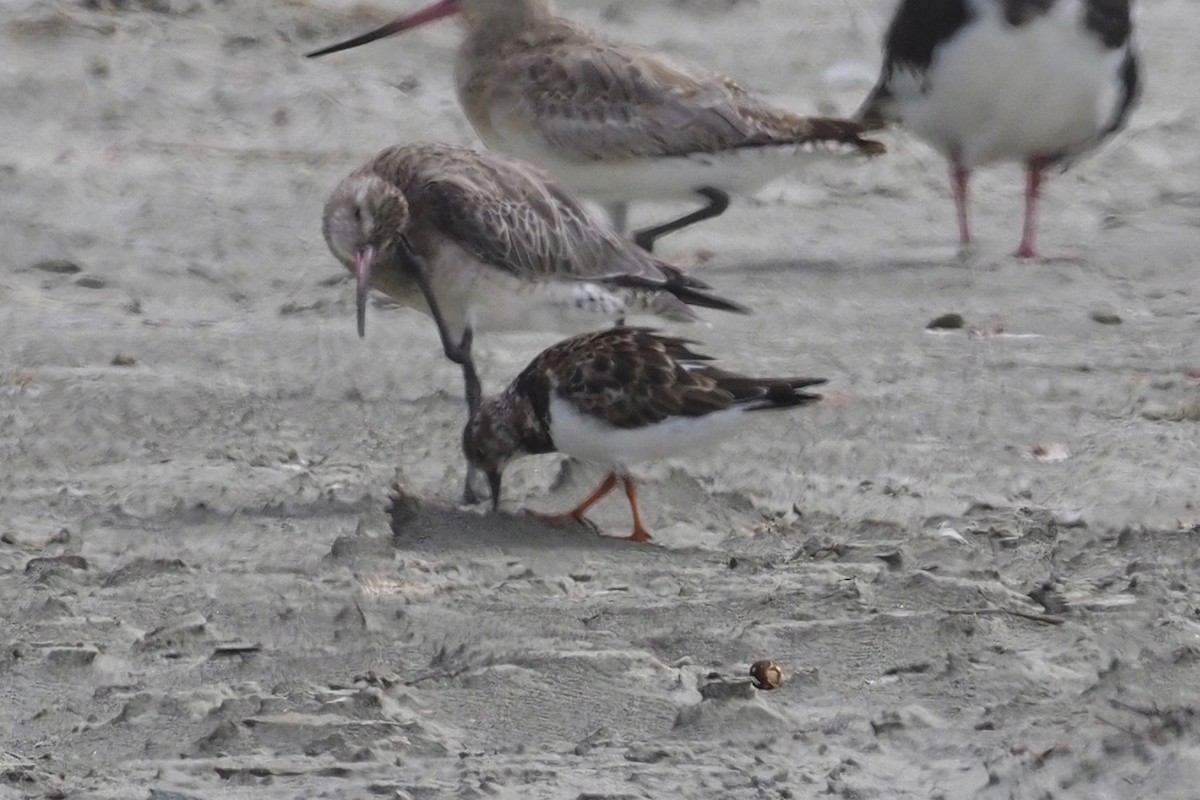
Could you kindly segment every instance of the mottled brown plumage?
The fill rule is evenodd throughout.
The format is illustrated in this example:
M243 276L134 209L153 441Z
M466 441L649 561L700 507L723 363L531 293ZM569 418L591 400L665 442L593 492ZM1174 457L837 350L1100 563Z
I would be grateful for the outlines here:
M592 327L641 313L684 322L697 319L689 304L737 312L745 308L707 292L708 285L653 257L590 216L579 202L537 169L507 156L438 144L413 144L386 149L349 175L335 188L324 209L323 232L331 252L357 277L358 333L365 335L366 298L372 286L404 304L432 314L447 356L463 367L468 408L473 414L481 393L470 350L477 330L527 330Z
M812 157L880 154L884 145L861 137L861 124L845 119L800 116L772 105L727 77L686 61L613 40L596 31L555 15L549 0L442 0L423 10L398 19L370 33L310 55L321 55L366 43L462 11L467 31L456 61L456 85L461 106L482 140L490 147L538 164L574 190L614 207L614 214L622 218L626 202L637 199L686 198L698 193L710 201L707 209L642 233L637 241L649 248L655 237L724 211L731 193L752 191Z
M521 304L545 304L566 315L614 319L641 312L685 322L696 319L688 304L730 311L746 311L743 307L705 291L709 286L643 251L594 217L568 192L535 167L504 155L433 143L419 143L388 148L350 174L336 188L325 207L323 229L330 250L349 270L355 270L356 252L371 247L379 267L372 270L371 285L404 304L423 309L427 307L403 261L402 248L409 247L428 262L430 283L442 304L451 336L458 341L473 318L481 328L536 329L539 323L519 308L506 313L505 304L513 304L512 294L521 292Z
M785 406L791 400L816 400L817 396L796 395L795 389L823 381L809 378L771 379L752 378L724 371L707 363L712 357L690 350L691 340L662 335L646 328L616 328L571 338L541 353L517 379L518 390L529 399L544 427L549 428L548 400L552 392L567 400L581 413L595 417L618 429L632 429L653 425L675 416L698 417L741 404L748 410Z
M724 436L740 413L810 404L821 397L800 389L824 383L824 378L755 378L722 370L710 363L711 357L691 350L692 341L656 333L650 329L620 327L569 338L540 353L501 394L483 403L464 431L464 450L470 462L490 476L494 505L499 503L500 477L507 462L521 455L558 451L608 465L613 471L600 490L568 515L581 520L583 511L614 486L616 476L625 483L635 514L635 537L647 536L637 520L635 493L628 466L648 458L666 456Z
M678 58L664 56L639 46L619 42L562 17L546 16L509 37L497 36L491 24L498 12L468 20L468 32L458 59L458 91L463 108L485 143L503 149L512 129L525 125L561 158L582 162L709 154L745 147L826 142L846 144L867 155L883 152L882 144L860 138L861 126L849 120L800 116L769 104L728 77Z

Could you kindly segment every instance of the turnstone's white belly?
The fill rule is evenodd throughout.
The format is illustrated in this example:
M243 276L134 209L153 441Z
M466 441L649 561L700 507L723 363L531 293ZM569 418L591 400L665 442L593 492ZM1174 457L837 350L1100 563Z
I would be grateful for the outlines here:
M670 457L684 453L713 447L738 430L744 422L745 408L735 406L698 417L670 417L660 422L633 428L619 428L598 417L581 413L566 399L553 393L550 403L550 432L554 445L559 451L580 459L625 470L633 465Z

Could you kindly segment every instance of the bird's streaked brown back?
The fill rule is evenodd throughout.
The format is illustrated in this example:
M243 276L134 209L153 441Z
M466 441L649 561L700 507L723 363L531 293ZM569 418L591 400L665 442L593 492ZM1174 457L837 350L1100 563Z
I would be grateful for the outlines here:
M861 138L862 126L851 120L797 115L775 107L719 73L633 45L614 42L592 30L558 17L514 38L500 43L483 31L470 33L459 58L460 100L485 140L495 121L492 116L513 109L508 121L530 125L559 153L579 161L678 156L781 144L839 144L868 156L885 152L881 143Z
M569 401L581 413L605 419L614 426L625 429L661 422L673 416L696 417L741 405L747 410L807 404L821 397L796 390L826 382L820 378L755 378L723 370L709 364L711 357L691 350L691 340L662 335L649 328L620 327L574 337L545 350L518 377L514 386L532 402L537 415L548 429L551 392Z

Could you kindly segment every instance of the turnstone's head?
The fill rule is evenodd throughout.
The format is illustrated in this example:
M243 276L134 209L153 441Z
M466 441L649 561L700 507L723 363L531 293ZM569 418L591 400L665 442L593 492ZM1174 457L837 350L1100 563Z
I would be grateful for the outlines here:
M340 183L325 205L323 219L323 234L330 250L340 262L355 275L357 284L357 316L359 337L365 336L365 309L373 271L380 260L391 261L410 222L409 206L403 194L396 186L373 174L353 174Z
M463 448L468 461L486 474L491 492L493 509L499 508L502 472L509 461L525 452L519 422L519 415L515 413L507 395L501 395L484 402L466 426L463 436Z

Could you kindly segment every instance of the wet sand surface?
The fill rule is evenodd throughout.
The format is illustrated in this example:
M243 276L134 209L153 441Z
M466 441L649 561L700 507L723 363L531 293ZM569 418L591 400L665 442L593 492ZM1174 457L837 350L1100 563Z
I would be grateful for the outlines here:
M757 312L744 318L708 312L709 326L678 327L733 369L829 377L829 403L764 417L741 438L703 455L643 467L642 507L656 544L644 547L533 521L518 510L569 508L602 474L546 455L513 464L500 516L460 508L462 387L426 316L375 300L364 341L354 333L352 285L319 234L322 202L343 174L384 145L424 138L474 143L452 95L453 23L315 62L301 53L376 24L399 9L296 2L160 2L9 2L0 19L0 683L0 797L203 798L393 797L1194 798L1200 774L1200 592L1195 585L1200 531L1200 102L1189 83L1200 22L1187 0L1149 0L1136 4L1148 89L1126 132L1047 185L1042 247L1079 261L1036 265L1008 258L1019 237L1023 177L1012 164L981 171L975 198L976 253L960 260L944 164L907 135L887 134L890 154L870 163L816 165L733 204L726 216L661 242L664 256L714 252L697 274ZM871 86L890 2L684 2L563 2L562 12L628 39L706 62L798 111L849 114ZM478 351L486 390L497 391L556 334L485 336ZM764 657L782 663L790 679L776 692L751 687L748 665ZM627 533L627 507L615 496L594 513L602 531ZM661 220L684 206L635 205L634 223ZM926 323L953 311L965 327L931 332ZM389 518L389 486L404 488Z

